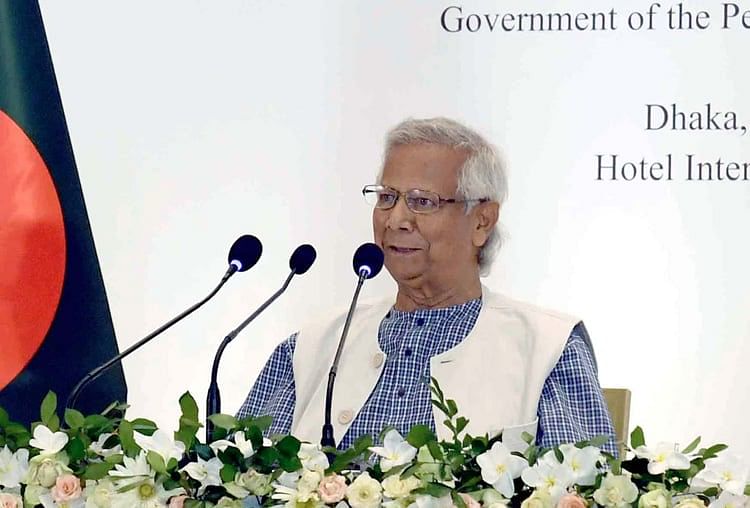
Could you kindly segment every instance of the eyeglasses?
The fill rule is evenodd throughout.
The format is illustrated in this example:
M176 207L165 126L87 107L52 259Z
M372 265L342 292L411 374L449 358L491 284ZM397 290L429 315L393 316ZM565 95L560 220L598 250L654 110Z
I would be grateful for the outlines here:
M468 199L444 198L440 197L437 193L417 189L413 189L402 192L386 186L380 185L367 185L362 189L362 193L367 203L378 209L385 210L393 208L397 203L400 196L404 196L407 207L414 213L427 214L436 212L443 204L450 203L485 202L489 201L489 198Z

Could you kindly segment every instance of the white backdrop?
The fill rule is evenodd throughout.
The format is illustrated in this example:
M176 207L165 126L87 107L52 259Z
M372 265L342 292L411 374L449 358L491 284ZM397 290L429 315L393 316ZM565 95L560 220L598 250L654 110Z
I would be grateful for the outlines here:
M384 131L405 117L450 116L477 128L501 148L510 166L510 196L501 218L509 237L487 284L512 296L583 316L594 340L603 386L630 388L633 393L631 422L645 427L647 440L688 440L700 433L707 441L726 441L750 459L750 436L745 429L750 395L747 367L750 344L747 216L750 211L749 181L685 181L684 156L689 152L704 160L750 161L749 137L736 131L646 131L646 104L675 104L687 111L712 108L736 113L739 126L750 119L749 78L746 56L750 31L735 17L730 28L722 30L720 3L684 2L686 8L709 10L712 25L704 30L668 30L665 3L655 10L654 30L628 30L627 13L647 10L653 2L545 1L466 1L459 4L416 1L351 1L97 2L41 0L43 14L120 347L124 348L208 292L224 271L227 248L240 233L255 233L264 243L264 254L256 268L233 279L212 303L124 362L133 415L153 417L160 425L176 427L179 395L188 389L203 403L212 356L222 337L280 285L286 275L288 256L297 244L310 241L318 250L318 263L230 346L220 371L224 411L237 409L274 345L325 308L348 303L355 284L350 262L355 246L371 238L370 212L358 191L377 174ZM617 29L567 32L487 31L448 33L441 26L441 13L452 4L476 14L617 11ZM664 161L667 153L674 154L673 181L597 181L596 154L618 154L622 160ZM394 288L386 273L365 288L364 299L390 293ZM457 27L454 8L446 21Z

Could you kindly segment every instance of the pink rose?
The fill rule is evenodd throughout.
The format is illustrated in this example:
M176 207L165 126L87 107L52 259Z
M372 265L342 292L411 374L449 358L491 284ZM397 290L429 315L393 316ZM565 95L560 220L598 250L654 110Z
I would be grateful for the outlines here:
M587 504L586 501L576 494L569 493L563 496L558 502L556 508L587 508Z
M479 502L469 495L465 493L459 493L460 496L464 502L467 508L481 508L481 506Z
M22 502L19 496L7 493L0 493L0 508L22 508Z
M183 508L185 500L187 499L187 495L178 495L178 496L171 497L169 501L168 508Z
M76 499L80 496L82 491L80 480L71 474L65 474L57 477L54 487L51 490L51 494L56 503L61 503Z
M346 492L346 482L345 477L335 474L324 477L320 482L318 488L318 492L322 501L327 504L336 503L344 499Z

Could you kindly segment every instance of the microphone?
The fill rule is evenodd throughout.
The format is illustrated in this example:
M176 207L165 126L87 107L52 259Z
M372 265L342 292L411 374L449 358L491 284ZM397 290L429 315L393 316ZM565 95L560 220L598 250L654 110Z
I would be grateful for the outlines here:
M89 384L118 362L156 337L198 309L216 294L234 273L247 270L256 264L262 253L262 244L254 235L243 235L234 242L229 251L228 260L229 266L218 285L203 299L178 315L111 359L92 370L76 384L67 399L65 408L74 408L81 391Z
M325 403L325 420L322 430L321 446L326 447L336 447L331 421L333 389L340 359L360 291L364 281L373 278L381 271L384 261L383 251L374 243L364 243L356 250L353 259L353 268L358 280L354 295L346 318L342 333L328 378Z
M236 328L223 339L215 355L212 367L210 384L207 395L206 414L206 443L213 442L214 427L208 417L221 411L221 401L218 383L218 371L221 358L225 349L232 340L252 321L287 289L294 275L306 273L316 259L316 251L310 244L303 244L296 248L289 260L290 272L280 289L277 291Z

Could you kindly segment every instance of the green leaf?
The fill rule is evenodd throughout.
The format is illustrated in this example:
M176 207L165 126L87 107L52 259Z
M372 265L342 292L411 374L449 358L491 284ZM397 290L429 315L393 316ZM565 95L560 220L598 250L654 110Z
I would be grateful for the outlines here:
M645 446L645 439L643 431L641 427L637 426L631 433L630 437L631 441L631 448L635 449L640 446Z
M85 419L82 413L74 409L66 408L64 415L64 420L67 426L71 429L75 430L80 428L84 425Z
M104 431L103 429L111 427L112 423L107 417L100 415L94 414L94 415L85 416L83 426L84 428L93 430L96 429L99 433Z
M134 457L138 454L140 449L136 443L133 436L133 428L131 423L126 420L122 420L119 427L118 432L122 448L125 454L130 457Z
M440 446L437 441L429 441L427 444L428 449L432 457L436 460L442 462L444 459L444 455Z
M436 378L432 377L431 378L431 389L438 397L441 401L444 400L444 394Z
M260 449L263 444L263 436L262 432L260 428L256 426L250 426L246 432L246 438L250 440L254 450Z
M286 436L277 443L276 447L282 457L296 457L301 445L299 440L291 436Z
M219 413L209 416L208 419L216 426L230 431L238 427L239 423L237 419L233 416Z
M564 462L564 458L563 454L559 448L555 447L554 449L553 447L553 452L558 462L562 464Z
M701 451L701 454L705 459L714 457L720 452L728 448L728 446L724 444L717 444Z
M718 496L719 490L717 487L712 487L707 489L702 493L706 496L710 498L714 498L714 497Z
M223 482L226 483L233 481L236 474L238 470L231 464L225 464L220 471L220 476Z
M456 434L460 433L465 429L469 422L470 421L466 418L461 416L457 418L456 425Z
M455 416L458 412L458 410L457 405L455 401L449 398L446 402L449 411L448 414L451 417Z
M102 479L107 476L108 472L114 467L114 465L106 462L100 463L89 463L83 473L83 478L90 480L98 480Z
M46 425L51 431L56 432L60 429L60 421L59 416L55 413L50 417Z
M158 428L155 422L144 418L138 418L131 421L134 430L144 435L151 436Z
M521 435L522 439L526 444L531 445L535 440L535 436L525 431L523 431Z
M349 449L336 456L331 465L329 469L331 473L337 473L345 469L349 468L352 461L356 458L358 454L352 449Z
M6 426L9 422L9 416L7 412L1 407L0 408L0 429L1 429Z
M744 495L749 496L750 494L750 484L747 484L744 490Z
M163 458L157 453L153 451L148 451L147 456L147 460L150 466L158 473L166 474L167 472L166 465Z
M465 503L463 499L459 494L458 492L452 491L451 492L451 497L453 501L454 506L457 508L467 508Z
M116 454L110 455L104 458L104 461L112 465L118 464L122 463L123 458L123 454Z
M179 399L179 403L181 410L183 418L184 417L197 422L199 419L198 405L193 397L189 392L185 392Z
M267 447L260 450L254 457L257 458L261 465L267 467L271 467L278 460L279 454L275 448Z
M684 449L683 449L681 453L686 454L688 454L692 452L696 449L699 444L701 440L701 436L699 436L694 440Z
M42 422L45 426L50 427L50 421L55 413L57 406L57 397L55 393L51 391L48 391L41 404L40 411L40 418Z
M588 444L595 447L600 448L604 445L610 441L611 437L606 435L598 435L588 440Z
M412 427L407 435L406 440L410 445L416 448L422 447L430 441L434 441L436 438L429 426L423 424L419 424Z
M437 483L431 482L426 485L420 489L423 493L434 497L439 498L449 494L452 490L450 488L444 485Z
M302 468L301 462L299 458L295 456L291 457L283 455L279 457L279 464L284 471L289 472L293 472L298 470Z
M83 443L80 438L76 437L76 438L71 439L65 447L65 449L71 461L77 461L81 460L86 456L86 452L85 447Z

